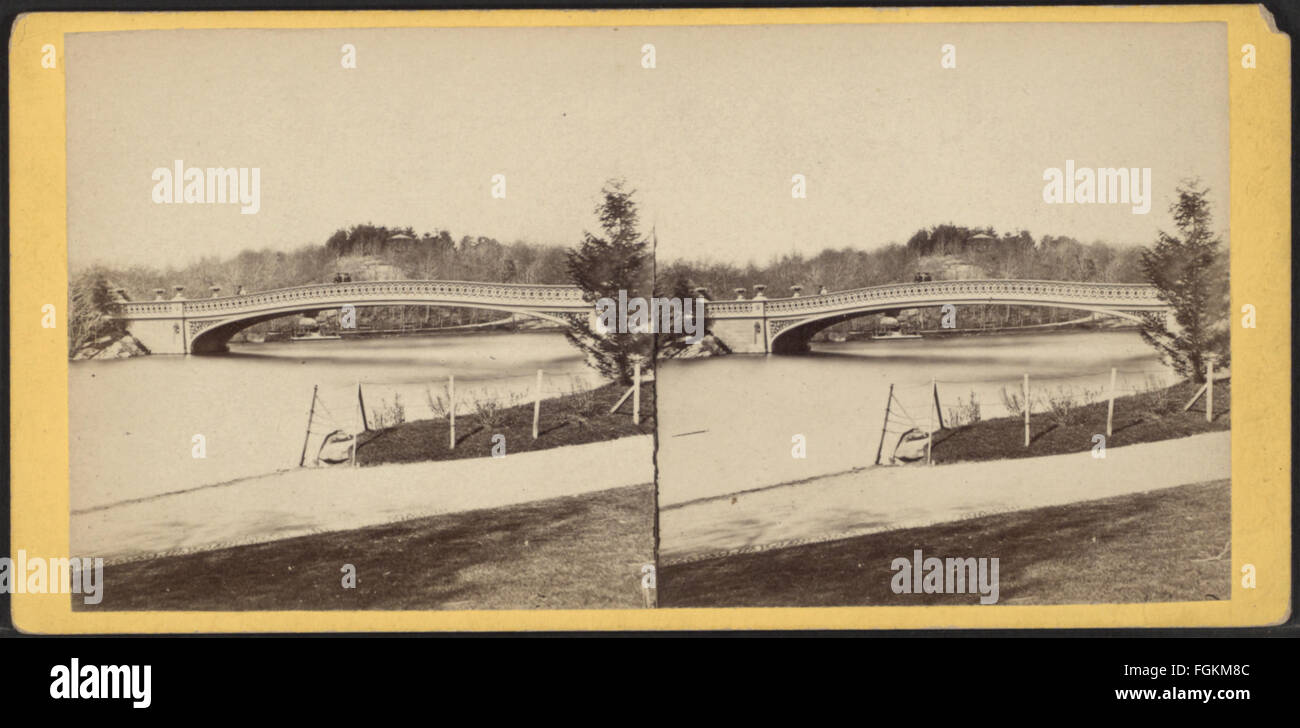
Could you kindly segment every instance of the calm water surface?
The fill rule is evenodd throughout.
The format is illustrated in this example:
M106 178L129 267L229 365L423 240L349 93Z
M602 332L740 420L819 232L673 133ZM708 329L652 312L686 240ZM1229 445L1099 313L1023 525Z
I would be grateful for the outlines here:
M543 394L550 396L599 385L599 378L558 332L518 334L481 333L451 336L231 345L230 354L211 356L152 356L121 360L70 363L70 441L72 509L76 510L294 467L299 463L314 384L320 387L314 428L354 428L359 423L356 390L361 380L368 412L390 407L398 396L409 420L430 417L425 391L444 392L449 374L455 374L459 412L466 412L476 398L510 401L531 398L538 368L545 371ZM200 433L206 438L206 459L192 458L192 437Z

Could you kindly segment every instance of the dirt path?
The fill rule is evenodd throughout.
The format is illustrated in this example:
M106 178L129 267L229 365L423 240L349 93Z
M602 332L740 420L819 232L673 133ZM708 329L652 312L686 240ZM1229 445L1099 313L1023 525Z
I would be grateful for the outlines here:
M731 553L768 549L938 523L991 514L1096 499L1230 477L1230 432L1214 432L1173 440L1108 449L1104 459L1094 459L1090 452L1022 459L937 466L875 467L736 495L660 507L660 564L678 563Z
M277 540L314 533L343 530L437 514L488 508L651 482L653 478L653 442L650 435L492 458L351 468L296 470L76 513L71 520L71 553L115 562Z

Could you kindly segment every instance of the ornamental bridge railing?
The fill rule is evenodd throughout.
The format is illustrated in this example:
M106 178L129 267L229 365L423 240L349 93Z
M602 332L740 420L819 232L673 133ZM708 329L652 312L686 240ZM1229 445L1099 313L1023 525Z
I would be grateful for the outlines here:
M124 319L222 316L297 305L304 307L365 303L372 301L461 302L553 311L587 312L592 308L576 286L442 281L370 281L302 286L223 297L119 302L114 307L116 314ZM771 317L804 316L864 307L880 308L936 302L1010 302L1075 304L1124 310L1163 310L1169 308L1151 285L1019 280L966 280L882 285L802 297L708 302L708 315L725 318L764 315Z
M1149 285L1000 279L943 281L881 285L818 295L773 299L714 301L707 305L708 316L716 318L748 318L758 316L769 318L805 317L857 310L900 308L948 303L1009 303L1075 305L1086 308L1098 308L1122 311L1164 311L1169 305L1159 297L1157 289Z
M128 320L155 318L199 318L238 316L271 310L323 308L347 304L422 303L459 304L554 312L586 312L593 306L583 300L581 289L573 286L442 281L363 281L335 284L308 285L239 295L205 298L117 302L114 307L116 317Z

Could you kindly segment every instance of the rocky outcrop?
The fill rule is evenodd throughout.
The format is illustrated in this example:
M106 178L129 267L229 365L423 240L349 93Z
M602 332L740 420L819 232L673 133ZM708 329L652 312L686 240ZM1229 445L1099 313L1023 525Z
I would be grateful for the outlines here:
M924 256L918 259L915 265L917 271L925 271L931 274L934 280L966 280L987 278L987 272L979 266L967 262L959 256L948 254Z
M129 334L122 334L117 336L105 336L83 345L75 352L71 358L76 361L85 360L98 360L117 359L148 355L149 351L143 344Z
M376 281L403 280L408 279L399 266L389 262L380 257L366 255L362 256L341 256L336 262L336 270L349 273L354 281Z

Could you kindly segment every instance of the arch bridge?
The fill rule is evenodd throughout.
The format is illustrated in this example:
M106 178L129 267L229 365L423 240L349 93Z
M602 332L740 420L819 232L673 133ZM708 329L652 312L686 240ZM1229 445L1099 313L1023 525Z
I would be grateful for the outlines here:
M1166 315L1170 310L1169 304L1159 297L1157 289L1149 285L1001 279L937 281L875 286L818 295L776 299L709 301L706 311L711 332L735 353L798 353L807 351L813 335L825 328L860 316L911 308L953 305L998 304L1053 307L1096 312L1140 322L1144 315Z
M308 313L342 306L427 305L478 308L525 314L564 325L593 314L593 305L583 300L581 289L574 286L414 280L356 282L302 286L225 297L117 302L114 315L125 322L127 330L154 354L196 354L221 352L233 334L254 324L287 315ZM826 327L860 316L902 309L945 305L1000 304L1059 307L1108 314L1135 321L1147 314L1165 315L1171 309L1150 285L1018 280L961 280L883 285L803 297L708 302L706 312L711 332L735 353L795 353L806 351L811 337Z
M414 280L410 281L367 281L303 286L212 298L117 302L114 313L132 335L154 354L198 354L224 351L231 336L250 325L287 315L308 313L345 306L424 305L477 308L524 314L568 325L574 316L587 317L594 307L582 298L582 290L574 286Z

